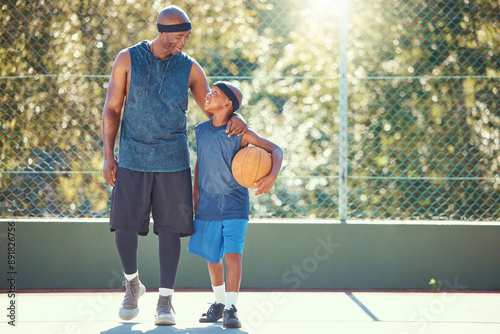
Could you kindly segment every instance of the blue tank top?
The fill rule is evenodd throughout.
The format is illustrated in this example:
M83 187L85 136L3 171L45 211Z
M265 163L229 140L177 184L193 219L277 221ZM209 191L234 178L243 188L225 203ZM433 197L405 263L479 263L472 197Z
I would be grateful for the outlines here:
M131 170L147 172L172 172L188 169L190 165L186 124L187 120L186 112L188 105L188 85L193 59L182 52L164 59L157 59L150 50L151 41L143 41L129 49L131 60L131 74L129 91L122 118L118 159L118 165Z
M249 215L249 193L247 189L239 185L234 178L231 171L231 165L234 155L239 151L242 138L241 136L236 136L228 137L225 132L226 125L219 127L214 127L211 120L198 125L195 129L197 144L198 172L198 200L196 218L202 220L248 219Z

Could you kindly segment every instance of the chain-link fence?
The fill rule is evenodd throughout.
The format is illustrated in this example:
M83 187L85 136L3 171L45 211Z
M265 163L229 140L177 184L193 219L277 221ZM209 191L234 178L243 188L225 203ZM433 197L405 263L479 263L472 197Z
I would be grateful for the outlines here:
M251 198L251 217L358 219L427 219L498 220L500 215L500 91L500 6L497 0L416 0L309 0L253 0L203 1L187 0L174 3L186 10L193 24L192 37L184 51L201 63L211 83L221 79L237 81L244 94L242 115L255 131L279 144L286 151L283 169L272 193ZM100 125L108 81L114 59L119 51L142 40L156 38L156 14L167 4L156 0L146 4L133 1L6 1L1 6L0 126L2 130L0 174L0 217L108 217L110 190L101 174L103 159ZM188 131L192 158L196 151L193 127L206 119L192 99L188 111ZM345 115L347 130L341 126ZM347 159L339 159L343 149Z

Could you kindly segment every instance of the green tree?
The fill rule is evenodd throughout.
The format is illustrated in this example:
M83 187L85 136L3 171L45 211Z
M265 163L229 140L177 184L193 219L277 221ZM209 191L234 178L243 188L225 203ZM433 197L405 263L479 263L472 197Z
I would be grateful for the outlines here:
M500 119L498 101L500 10L495 0L467 1L349 0L349 166L350 176L349 218L413 218L498 219L500 212L498 173L500 161ZM89 0L27 3L10 1L2 5L2 34L0 38L0 54L3 65L0 69L0 126L3 132L0 168L0 216L83 216L106 217L111 189L102 181L101 117L114 58L120 50L156 36L155 18L164 3L155 0L147 5L130 1ZM252 198L251 208L253 217L335 218L337 214L338 132L339 1L233 0L223 2L186 0L178 4L187 11L193 23L192 38L185 51L203 66L211 83L221 79L239 81L245 96L241 112L252 128L282 146L285 151L284 168L272 194ZM193 162L195 154L194 126L206 119L194 102L190 101L188 127Z
M492 181L463 180L467 177L494 178L494 134L487 149L480 149L477 126L472 118L478 105L484 107L481 117L487 118L489 122L498 122L491 115L497 108L493 80L476 76L498 75L498 29L498 5L492 1L475 2L439 1L378 1L369 3L356 1L357 13L369 13L376 19L369 21L361 15L353 26L357 39L352 70L354 74L351 108L356 112L352 119L361 121L360 132L354 134L356 145L352 146L360 158L352 163L355 174L366 177L374 177L367 189L363 183L356 185L352 199L353 207L368 208L385 217L392 217L396 214L401 217L426 218L439 217L467 219L490 219L498 217L499 205L493 193L499 191ZM367 113L355 104L362 99L368 102ZM372 22L374 26L359 32L363 22ZM478 94L485 89L492 89L492 95Z

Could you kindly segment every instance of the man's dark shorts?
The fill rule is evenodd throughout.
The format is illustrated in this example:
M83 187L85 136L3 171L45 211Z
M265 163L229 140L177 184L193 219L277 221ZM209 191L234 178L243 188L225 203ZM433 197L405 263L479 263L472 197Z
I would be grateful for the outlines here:
M137 231L139 235L148 235L151 211L152 213L155 235L160 231L179 233L182 237L193 235L193 208L191 174L190 169L176 172L140 172L118 167L115 186L112 191L110 221L110 230L122 229L126 230Z

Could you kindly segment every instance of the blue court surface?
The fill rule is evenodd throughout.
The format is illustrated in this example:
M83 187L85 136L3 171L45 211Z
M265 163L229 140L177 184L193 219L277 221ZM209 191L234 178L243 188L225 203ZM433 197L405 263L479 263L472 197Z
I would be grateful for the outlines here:
M122 321L118 316L118 309L124 293L113 291L97 292L64 292L18 293L15 302L15 327L7 324L9 312L6 308L12 299L8 299L7 294L1 296L4 315L0 327L0 333L80 333L84 334L97 333L109 334L128 333L327 333L382 333L387 334L434 333L445 334L449 333L486 334L500 333L500 293L492 292L393 292L319 291L289 292L277 291L255 292L241 291L238 302L238 315L243 324L242 329L222 329L222 321L214 324L202 324L198 322L199 316L208 309L214 294L204 291L176 291L173 301L177 324L173 326L154 326L154 316L158 292L147 292L139 301L140 314L131 321Z

